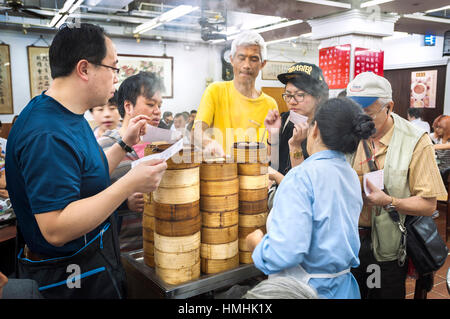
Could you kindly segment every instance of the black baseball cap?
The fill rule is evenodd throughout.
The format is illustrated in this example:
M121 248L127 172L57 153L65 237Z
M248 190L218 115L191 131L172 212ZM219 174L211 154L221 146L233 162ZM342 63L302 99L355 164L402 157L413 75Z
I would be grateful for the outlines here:
M282 84L286 84L293 79L300 76L307 76L319 82L324 82L324 78L322 70L316 65L304 62L300 62L295 64L290 67L286 73L279 74L277 77Z
M286 73L279 74L278 77L279 81L286 85L289 82L298 88L312 95L320 100L324 100L328 99L329 95L329 88L324 78L322 70L317 65L304 62L300 62L295 64L290 67Z

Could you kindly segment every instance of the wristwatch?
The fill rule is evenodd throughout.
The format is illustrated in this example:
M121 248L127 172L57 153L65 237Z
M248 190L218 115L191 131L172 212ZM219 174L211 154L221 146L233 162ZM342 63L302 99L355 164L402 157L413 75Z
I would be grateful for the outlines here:
M300 159L302 156L302 151L301 149L299 150L291 151L290 154L294 159Z
M391 200L392 199L390 203L388 204L383 206L384 209L389 212L389 211L396 210L396 205L394 204L395 198L391 196Z
M128 153L134 152L133 151L133 149L129 146L120 138L117 141L117 142L123 150L124 150Z

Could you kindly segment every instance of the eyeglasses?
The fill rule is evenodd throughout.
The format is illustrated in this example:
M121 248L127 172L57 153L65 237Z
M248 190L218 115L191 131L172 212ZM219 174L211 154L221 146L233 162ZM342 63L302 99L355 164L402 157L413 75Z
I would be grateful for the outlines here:
M375 120L377 116L385 107L389 105L389 103L384 105L378 110L378 111L373 114L370 114L366 112L366 114L370 116L373 119L371 120Z
M120 70L119 68L114 67L98 63L89 62L92 64L99 66L101 66L112 69L117 75L119 74Z
M297 103L299 103L303 101L306 94L307 93L299 93L293 94L283 93L282 96L285 101L286 102L290 102L290 101L293 97L294 99Z

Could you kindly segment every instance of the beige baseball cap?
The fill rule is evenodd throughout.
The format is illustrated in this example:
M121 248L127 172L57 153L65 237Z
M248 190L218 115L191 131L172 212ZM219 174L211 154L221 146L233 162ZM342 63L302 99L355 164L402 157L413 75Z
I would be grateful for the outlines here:
M392 99L392 88L388 80L372 72L365 72L358 75L348 84L347 89L347 97L352 99L356 102L360 104L363 108L367 107L374 103L378 98L385 98Z

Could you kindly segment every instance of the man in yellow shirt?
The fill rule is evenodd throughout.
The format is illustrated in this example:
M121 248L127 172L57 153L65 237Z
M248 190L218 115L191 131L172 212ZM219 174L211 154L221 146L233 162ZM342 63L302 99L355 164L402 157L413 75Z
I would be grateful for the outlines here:
M233 67L234 79L231 81L211 83L205 91L202 97L195 120L194 137L198 146L200 142L205 153L222 156L226 153L230 154L233 142L246 141L265 141L267 137L265 132L264 120L269 110L277 108L276 100L255 88L255 81L260 71L266 63L267 48L263 38L257 33L253 31L247 31L240 34L232 43L230 60Z

